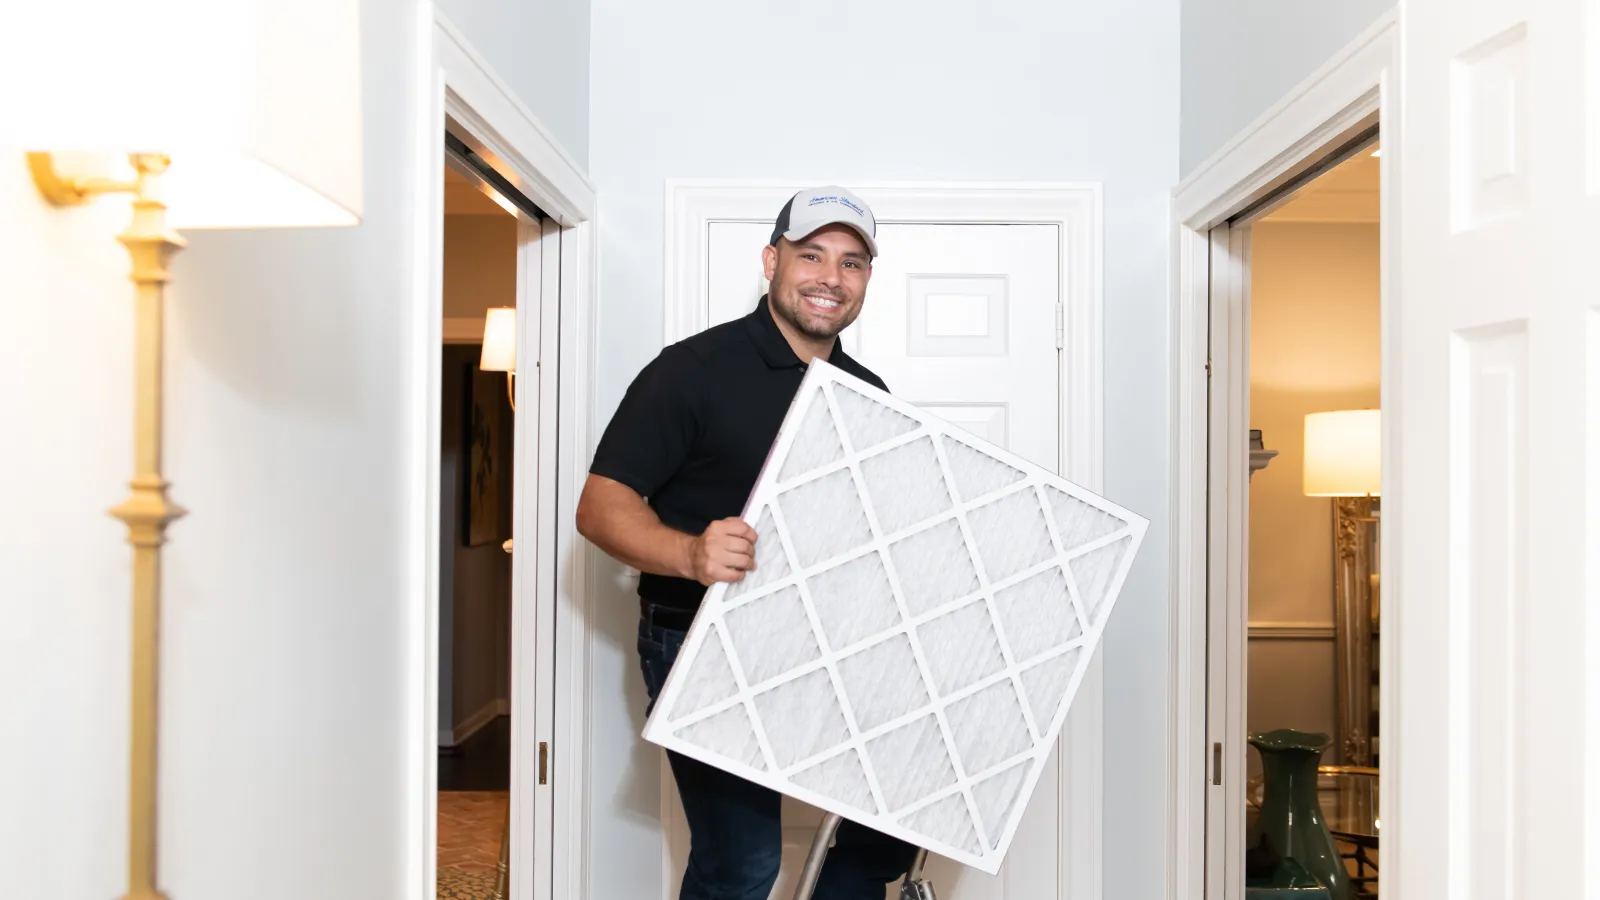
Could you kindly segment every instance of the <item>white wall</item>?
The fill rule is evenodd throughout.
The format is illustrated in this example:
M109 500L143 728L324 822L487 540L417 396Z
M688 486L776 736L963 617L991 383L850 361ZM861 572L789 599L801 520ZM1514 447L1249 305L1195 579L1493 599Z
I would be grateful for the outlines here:
M1182 93L1181 172L1187 175L1392 7L1396 0L1340 0L1336 2L1286 2L1282 0L1182 0Z
M124 883L127 699L129 581L124 527L105 511L126 496L132 449L131 391L132 309L125 251L111 238L126 225L127 209L88 209L67 218L47 210L34 189L22 159L0 159L0 266L14 281L0 304L8 320L0 333L0 467L11 474L6 490L8 514L0 523L0 659L0 775L0 896L60 899L120 896Z
M1148 863L1163 853L1165 813L1167 359L1168 198L1177 173L1178 0L1090 4L1029 3L999 6L952 0L799 7L707 0L687 4L594 0L590 169L600 197L598 429L603 427L632 377L661 346L663 181L670 177L1092 180L1106 184L1106 487L1109 495L1155 521L1106 639L1106 897L1154 898L1163 892L1161 869ZM610 566L603 568L593 608L598 633L592 658L591 847L605 849L590 875L593 897L660 897L658 755L638 740L644 701L635 652L636 600Z
M589 154L589 110L590 0L436 0L439 7L581 167L586 165Z
M370 0L362 9L366 198L363 224L354 229L192 234L177 262L168 323L168 471L175 500L191 513L172 528L165 575L161 884L173 898L396 900L415 877L407 799L418 788L405 766L420 697L409 695L406 664L416 627L401 587L418 549L407 537L406 409L407 283L415 213L411 194L419 15L413 5ZM20 157L0 162L0 268L9 278L0 333L0 465L9 474L0 529L0 684L0 896L61 900L120 896L125 885L128 557L122 528L105 510L124 498L131 467L131 296L125 251L113 240L129 215L125 199L87 210L52 211L37 198ZM584 116L576 114L561 130L581 160ZM496 7L526 24L524 3L502 0ZM559 88L586 97L582 68Z

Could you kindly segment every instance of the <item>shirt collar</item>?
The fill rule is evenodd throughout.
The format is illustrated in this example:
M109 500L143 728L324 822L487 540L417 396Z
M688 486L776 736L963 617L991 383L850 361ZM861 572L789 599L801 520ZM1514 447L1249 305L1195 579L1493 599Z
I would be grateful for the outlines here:
M805 368L805 364L799 359L778 327L771 312L768 295L763 295L756 308L746 319L747 330L761 355L771 368ZM837 365L844 358L844 352L836 338L829 360Z

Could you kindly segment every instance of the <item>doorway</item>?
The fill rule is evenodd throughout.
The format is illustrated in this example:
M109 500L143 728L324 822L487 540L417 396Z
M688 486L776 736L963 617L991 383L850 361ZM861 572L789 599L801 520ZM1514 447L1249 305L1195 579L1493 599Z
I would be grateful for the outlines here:
M1392 348L1396 290L1393 162L1400 137L1386 87L1398 63L1398 19L1391 12L1188 178L1176 191L1178 274L1173 312L1176 338L1172 617L1174 626L1171 858L1174 862L1171 896L1232 900L1269 886L1320 885L1342 900L1378 894L1378 828L1393 797L1379 788L1377 746L1394 751L1391 693L1395 648L1374 625L1381 571L1394 568L1378 518L1387 397L1396 377Z
M1208 230L1209 348L1207 482L1206 595L1205 746L1210 749L1205 807L1205 897L1238 898L1251 888L1323 886L1341 900L1376 898L1379 868L1377 721L1382 711L1377 606L1381 432L1381 154L1376 127L1370 125L1318 153L1301 172Z
M502 357L466 350L460 377L483 389L486 410L491 383L511 409L499 428L512 442L504 471L515 475L510 484L509 542L470 544L510 559L506 716L487 712L508 731L506 808L497 832L507 871L502 895L520 900L579 896L585 869L585 776L588 554L571 524L586 471L590 374L593 188L582 170L436 6L420 47L417 85L421 112L410 192L416 209L413 261L407 309L411 377L403 388L412 417L406 440L415 450L407 478L418 489L403 527L411 537L415 560L406 583L406 601L414 616L405 675L416 703L405 784L410 831L407 896L422 900L438 897L441 706L442 495L452 476L441 469L446 342L482 343L497 330L464 316L447 315L445 295L447 168L466 178L468 187L516 218L514 300L500 310L512 325L512 352Z
M439 270L437 417L439 446L437 646L438 747L435 768L435 896L463 900L550 898L556 849L550 770L556 649L556 575L553 516L560 492L551 440L556 429L555 378L544 378L543 361L558 353L544 327L560 304L561 227L512 180L507 165L462 120L450 118L442 138Z
M509 874L509 797L511 777L512 541L512 487L515 478L514 411L513 405L519 245L523 212L488 180L465 145L446 135L447 162L443 174L444 211L440 423L439 712L437 896L470 900L504 900Z
M1242 857L1245 889L1315 883L1336 887L1348 900L1376 900L1380 843L1378 811L1381 613L1379 598L1381 363L1380 147L1366 138L1315 168L1316 176L1277 196L1255 213L1228 222L1229 242L1247 261L1244 318L1250 464L1247 478L1242 712L1246 740L1218 734L1213 741L1245 756L1243 846L1226 850ZM1225 671L1217 667L1207 693L1223 702L1232 699ZM1231 630L1226 604L1216 604L1213 633ZM1326 829L1295 830L1314 813L1321 814ZM1312 780L1305 791L1295 791L1296 778Z

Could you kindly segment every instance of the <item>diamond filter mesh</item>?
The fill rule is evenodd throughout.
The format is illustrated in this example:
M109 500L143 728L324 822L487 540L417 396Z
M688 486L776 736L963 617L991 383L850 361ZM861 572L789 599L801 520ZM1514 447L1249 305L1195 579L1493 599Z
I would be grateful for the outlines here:
M757 529L757 567L741 583L711 587L644 731L646 739L991 874L998 871L1148 524L1146 520L821 362L810 367L743 516Z

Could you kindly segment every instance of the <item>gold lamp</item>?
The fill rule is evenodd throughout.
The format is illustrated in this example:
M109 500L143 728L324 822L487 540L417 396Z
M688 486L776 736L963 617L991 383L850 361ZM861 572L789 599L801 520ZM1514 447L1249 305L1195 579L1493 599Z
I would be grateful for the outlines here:
M516 309L512 307L497 307L487 310L479 368L484 371L506 371L508 399L514 412L516 408L514 385L516 366Z
M160 556L168 525L186 512L170 499L162 469L164 296L171 259L184 245L179 229L358 225L362 209L362 126L358 0L59 0L16 6L0 34L0 82L8 85L6 127L0 137L0 160L26 161L42 196L59 207L79 206L111 194L131 197L132 221L118 239L128 249L135 288L134 469L129 497L110 511L126 524L133 549L128 900L161 899L156 870Z

